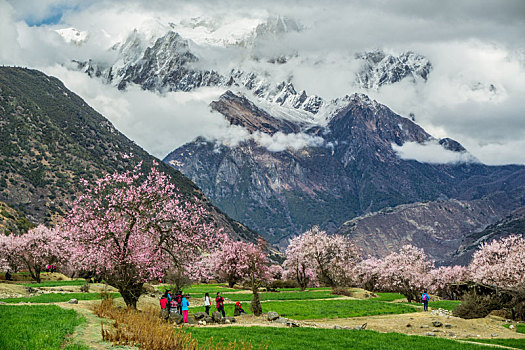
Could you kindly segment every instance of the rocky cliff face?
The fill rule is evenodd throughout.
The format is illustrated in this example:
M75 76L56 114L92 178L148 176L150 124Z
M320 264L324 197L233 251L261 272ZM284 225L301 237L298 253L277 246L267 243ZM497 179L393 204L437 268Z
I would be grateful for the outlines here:
M402 145L407 142L425 143L434 140L445 148L457 152L467 152L460 144L450 139L436 140L413 122L394 113L390 109L363 95L352 95L338 101L338 106L323 123L292 124L275 117L238 95L227 93L211 106L233 124L243 126L251 132L273 134L278 131L295 135L301 134L322 138L322 143L296 149L290 148L277 152L270 151L254 139L246 140L234 148L200 139L187 144L168 155L164 161L190 177L226 213L252 227L275 243L286 244L287 237L300 233L316 223L332 232L350 218L401 204L430 200L454 198L473 201L497 190L511 190L518 187L525 176L524 168L518 166L488 167L478 163L432 164L400 159L391 144ZM478 204L473 207L480 206L478 214L497 218L504 210ZM494 221L478 219L470 228L478 229ZM467 229L462 229L453 240L452 246L461 240ZM397 238L393 235L384 247L392 245ZM436 253L436 257L443 257L442 253ZM453 227L447 235L453 235Z
M407 244L411 244L424 248L427 253L438 265L456 263L467 264L473 251L465 252L476 248L480 238L486 239L487 235L485 227L502 226L495 223L510 212L513 208L523 202L523 196L509 196L505 193L499 192L478 200L462 201L453 199L427 202L420 202L385 208L379 211L355 218L346 222L338 229L338 233L349 236L363 251L365 255L383 257ZM461 253L457 253L458 247Z

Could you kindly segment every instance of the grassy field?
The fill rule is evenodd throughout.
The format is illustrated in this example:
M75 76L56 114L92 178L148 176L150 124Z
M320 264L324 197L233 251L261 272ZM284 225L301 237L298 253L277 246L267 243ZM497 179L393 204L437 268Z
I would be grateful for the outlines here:
M235 340L250 342L255 346L268 346L268 350L314 349L323 350L342 349L371 350L375 349L388 350L408 349L435 350L456 350L484 349L487 347L461 343L452 340L415 336L409 336L396 333L381 333L370 331L360 331L302 328L273 328L269 329L265 327L222 327L220 328L192 328L188 331L202 344L207 342L211 336L216 344L220 341L225 342Z
M296 292L281 292L277 293L273 292L263 292L259 293L261 301L276 300L297 300L320 299L327 299L331 298L340 297L338 295L334 295L329 291ZM251 301L254 295L250 292L245 293L237 293L233 294L229 293L220 294L225 298L227 298L233 301ZM191 300L195 301L204 298L204 294L201 293L197 294L190 294ZM215 299L216 293L210 294L210 298Z
M46 294L42 294L31 297L12 298L0 299L2 301L8 303L30 302L33 303L44 303L65 302L71 299L84 300L96 300L101 298L100 293L50 293ZM113 297L118 297L121 295L118 293L109 293Z
M406 301L406 297L403 295L398 293L378 292L379 293L374 293L379 296L376 298L374 298L374 300L381 301L386 301L388 302L401 299L405 299Z
M300 301L275 301L262 303L263 312L274 311L287 317L299 320L309 319L332 318L354 317L385 314L397 314L408 313L417 311L418 310L410 306L402 304L395 304L372 300L318 300L314 301L302 300ZM234 304L228 304L224 306L227 315L233 315ZM197 307L191 308L192 312L203 311L204 307ZM250 314L249 303L246 303L243 308Z
M65 337L73 332L76 326L83 322L83 319L72 310L65 310L53 305L16 306L0 305L0 349L5 350L26 350L41 349L52 350L56 349L77 350L82 350L87 349L87 347L76 345L68 345L63 348Z
M79 280L59 281L45 281L39 284L40 283L22 284L23 285L29 287L47 287L68 286L80 286L86 284L86 281L83 279L77 279Z

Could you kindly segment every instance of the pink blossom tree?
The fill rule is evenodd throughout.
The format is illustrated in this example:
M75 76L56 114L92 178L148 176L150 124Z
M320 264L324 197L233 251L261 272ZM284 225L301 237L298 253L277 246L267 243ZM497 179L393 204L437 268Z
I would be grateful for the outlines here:
M237 283L244 279L245 275L243 269L245 265L246 251L250 248L250 243L239 241L234 241L229 239L225 239L221 247L212 253L209 258L209 267L214 277L220 280L227 282L229 287L232 288Z
M317 282L317 276L314 263L307 256L310 252L306 247L304 235L292 239L289 244L285 252L286 258L283 264L285 278L295 280L298 284L301 290L305 290L310 284Z
M360 285L365 289L370 291L374 291L381 290L381 286L379 284L383 263L379 258L371 257L358 263L355 270L357 280Z
M406 297L410 303L412 300L419 301L421 292L426 288L427 276L433 267L433 263L426 255L423 250L411 245L406 245L401 248L399 252L394 252L382 259L379 280L379 284L383 287L402 294Z
M245 276L245 280L252 289L253 297L251 304L251 309L255 316L260 316L262 313L262 309L258 292L258 289L264 284L270 281L271 277L268 258L265 252L266 244L260 239L257 244L249 243L244 252L245 259L241 268L242 275Z
M31 276L37 283L41 283L41 278L40 273L46 264L55 264L59 262L61 254L63 251L63 242L59 233L55 228L47 228L42 224L22 235L11 235L3 237L0 241L0 248L1 254L11 269L14 269L23 267L27 268Z
M287 271L287 275L295 276L302 288L306 285L311 275L311 269L316 272L317 279L321 282L334 287L342 285L349 285L352 281L355 267L360 258L359 249L347 238L340 235L328 235L325 231L321 231L316 225L311 230L307 231L300 236L292 240L287 251L287 259L284 264Z
M189 272L194 263L209 247L213 240L214 230L203 221L207 213L198 205L187 202L176 192L175 185L170 182L168 176L160 172L154 166L147 175L141 172L141 162L133 170L120 174L109 174L100 179L91 187L85 180L86 192L76 200L71 211L63 221L62 228L70 248L70 259L78 269L94 271L119 290L127 306L135 308L144 283L171 273L180 280Z
M472 261L468 267L472 276L474 281L500 287L513 288L523 287L525 284L525 238L517 235L513 235L497 240L495 240L490 243L483 243L479 249L474 253Z
M283 278L283 273L284 271L282 266L281 265L273 264L269 266L269 271L271 278L272 281L279 280Z
M450 288L450 284L469 281L471 278L469 271L466 267L457 265L455 266L444 266L431 270L427 277L427 284L431 292L444 298L451 299L455 298Z

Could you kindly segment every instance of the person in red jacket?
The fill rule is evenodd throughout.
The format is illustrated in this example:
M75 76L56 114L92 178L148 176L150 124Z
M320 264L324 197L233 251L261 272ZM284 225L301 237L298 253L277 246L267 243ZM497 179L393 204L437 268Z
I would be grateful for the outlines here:
M168 300L165 295L163 295L160 300L160 306L161 308L160 313L160 317L164 318L165 320L169 318L168 305Z
M216 302L217 311L222 313L222 316L225 317L224 304L224 299L220 294L220 292L217 292L217 296L215 300Z

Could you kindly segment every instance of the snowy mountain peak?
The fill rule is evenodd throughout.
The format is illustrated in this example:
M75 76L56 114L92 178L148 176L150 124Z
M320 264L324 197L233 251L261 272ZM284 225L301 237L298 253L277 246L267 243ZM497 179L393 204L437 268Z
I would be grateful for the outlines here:
M69 28L58 29L54 31L59 34L64 41L69 44L71 43L76 45L79 46L86 42L89 36L87 31L80 31L75 28L71 27Z
M430 61L425 57L410 50L399 55L388 54L381 50L375 50L356 54L356 59L362 60L362 67L356 78L357 85L363 88L378 90L381 86L395 83L407 78L414 82L421 81L426 81L432 68Z

